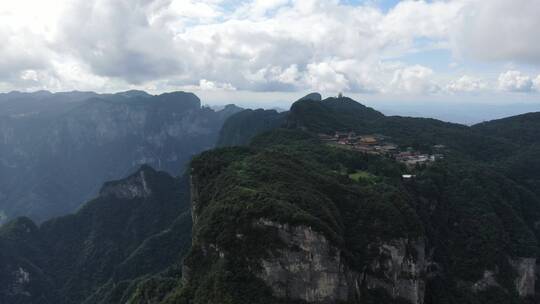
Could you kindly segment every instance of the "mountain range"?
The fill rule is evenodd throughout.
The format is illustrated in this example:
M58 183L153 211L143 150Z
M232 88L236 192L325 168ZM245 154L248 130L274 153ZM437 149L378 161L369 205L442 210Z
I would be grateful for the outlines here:
M536 303L539 291L537 264L540 236L540 167L537 131L540 124L540 115L533 113L467 126L430 119L389 116L346 97L322 99L319 94L311 94L293 103L289 111L281 113L271 110L244 110L230 115L214 138L219 148L203 152L192 159L184 175L176 178L145 165L123 180L105 183L97 196L72 215L52 219L38 225L28 218L16 218L0 228L0 303L351 303L477 304L484 303ZM377 152L383 146L395 152ZM358 148L356 140L366 142Z
M114 94L98 94L91 92L71 92L54 94L46 91L34 93L14 92L0 95L0 221L22 215L27 216L38 222L75 211L81 204L95 196L104 181L121 178L133 172L144 163L177 176L182 172L192 156L214 146L225 118L241 110L231 104L218 111L202 106L198 97L191 93L177 92L154 96L140 91L131 91Z

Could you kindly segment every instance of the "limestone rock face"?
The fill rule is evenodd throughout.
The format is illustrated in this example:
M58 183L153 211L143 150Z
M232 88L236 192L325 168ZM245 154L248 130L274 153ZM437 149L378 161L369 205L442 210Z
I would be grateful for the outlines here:
M510 264L513 268L516 275L514 282L515 289L521 298L535 295L535 284L536 262L536 258L526 258L522 257L520 258L510 259ZM491 287L502 287L497 280L498 272L497 270L484 270L483 277L468 287L476 292L484 291Z
M146 170L153 170L148 167L143 167L138 173L125 180L120 183L106 183L100 192L100 196L113 196L120 199L129 199L142 198L149 197L152 192L148 185L146 177Z
M269 260L262 260L263 271L257 275L270 286L277 297L304 301L314 303L333 303L337 301L347 301L349 294L349 284L347 279L346 268L341 259L341 252L330 244L323 235L314 231L310 227L302 226L291 226L287 224L282 224L262 219L258 224L266 226L278 228L280 238L287 244L287 249L281 250L280 255Z
M377 288L384 288L393 298L403 298L408 300L412 303L420 304L424 303L425 283L424 274L426 266L425 249L425 244L422 240L410 241L406 239L398 239L385 243L378 247L380 258L375 260L369 267L369 270L364 277L362 283L370 289Z
M511 263L517 275L514 282L515 282L516 289L520 297L534 296L535 292L535 282L536 262L536 258L519 258L511 260Z
M197 175L192 173L190 176L190 188L191 198L192 218L193 226L195 227L197 223L198 215L197 217L198 211L199 193L197 179L198 179Z
M420 240L416 241L410 241L406 239L397 239L378 246L379 258L368 266L364 274L351 270L342 256L342 252L334 246L321 234L306 226L293 226L262 219L257 224L277 228L280 238L286 243L286 248L281 250L277 256L261 261L263 271L257 274L267 285L271 287L276 297L305 301L309 303L333 303L361 297L361 286L371 289L381 288L387 291L394 298L404 298L415 304L424 304L425 282L424 275L426 264L424 242Z
M481 279L477 281L472 284L471 289L476 292L483 291L491 287L496 287L500 286L497 281L496 278L496 273L493 271L489 270L485 270L482 279Z
M11 291L13 295L21 294L23 295L30 296L29 292L25 290L25 285L29 283L30 281L30 274L24 268L19 266L16 270L12 272L13 279L12 282Z

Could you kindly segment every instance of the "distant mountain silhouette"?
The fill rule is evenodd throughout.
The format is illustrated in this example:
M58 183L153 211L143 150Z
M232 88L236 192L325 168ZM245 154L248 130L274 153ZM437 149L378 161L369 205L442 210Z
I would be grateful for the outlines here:
M98 94L91 92L79 92L53 93L42 91L34 93L24 93L14 92L0 95L0 213L8 217L23 215L38 221L74 211L85 201L96 195L100 184L107 180L123 177L132 172L143 163L176 175L180 174L192 156L213 147L224 120L241 109L232 105L219 112L202 106L199 98L192 93L176 92L153 96L141 91L131 91L114 94Z

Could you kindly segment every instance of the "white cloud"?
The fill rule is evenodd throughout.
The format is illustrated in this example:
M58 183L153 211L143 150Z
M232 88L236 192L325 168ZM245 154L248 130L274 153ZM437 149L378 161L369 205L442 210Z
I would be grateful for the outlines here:
M181 85L195 85L202 79L216 83L228 83L233 87L245 90L288 90L309 88L324 90L359 90L377 87L382 77L392 77L387 74L370 74L365 71L377 73L381 62L385 57L412 50L415 38L442 39L448 31L447 23L458 11L459 3L433 3L405 1L386 14L374 7L365 5L349 6L334 0L296 0L251 1L238 6L222 0L117 0L62 0L54 9L36 0L7 0L10 4L4 10L17 16L21 15L19 28L12 25L17 23L4 21L10 32L0 33L14 47L0 52L5 61L0 63L3 71L13 71L15 76L26 70L45 71L50 75L58 75L56 62L66 58L79 70L97 77L104 77L119 85L144 85L164 80ZM36 3L49 17L33 25L32 19L40 10L27 14L20 3L26 6ZM355 68L343 66L350 62ZM21 34L23 29L33 34Z
M535 39L540 36L540 0L491 0L487 1L477 0L461 0L464 6L452 34L454 49L464 57L470 57L484 61L493 60L532 63L540 66L540 39Z
M533 81L529 76L525 75L518 71L511 70L506 72L499 75L498 82L499 89L504 91L515 92L530 92L533 88Z
M218 83L204 79L199 80L199 88L202 90L214 91L219 90L224 90L233 91L237 89L229 83Z
M162 6L167 8L165 11L175 17L182 17L192 19L202 19L202 21L210 21L223 15L223 12L219 5L221 1L206 1L180 0L171 0L168 6ZM160 1L165 3L168 1Z
M485 60L509 60L519 62L535 62L540 53L540 40L530 38L538 36L538 0L516 0L520 5L510 5L508 0L492 0L402 1L386 12L373 5L347 5L337 0L257 0L251 1L199 0L58 0L53 4L40 0L4 0L0 9L0 39L5 42L0 50L0 88L27 89L42 88L56 90L84 89L105 91L135 87L162 90L182 88L211 91L238 90L257 91L304 91L317 90L330 93L341 91L360 93L390 93L429 94L440 90L436 77L441 74L425 63L421 65L402 57L429 49L443 49ZM485 81L465 76L444 86L446 92L472 92L487 89ZM504 90L517 90L512 80L502 79ZM483 71L472 71L477 76Z
M346 77L343 73L337 70L331 65L327 62L317 63L309 64L307 68L307 82L311 88L318 91L329 92L338 92L350 89L349 82Z
M426 38L433 39L431 47L438 47L436 41L441 40L446 40L460 13L464 5L462 1L437 1L428 3L424 1L402 1L397 4L397 6L390 10L388 14L382 18L379 28L379 34L384 36L383 43L391 43L403 49L398 49L399 54L415 48L414 41L418 38Z
M536 90L540 92L540 75L538 75L533 81L533 86L535 89Z
M447 90L451 92L475 92L483 90L487 88L487 82L479 78L471 77L473 76L464 75L458 79L449 83L446 87Z
M23 80L27 80L38 81L38 73L34 70L25 70L20 73L20 78Z
M396 92L401 92L415 94L433 93L438 91L439 87L432 81L433 70L423 66L415 65L416 66L407 67L400 69L396 70L392 79L390 88Z

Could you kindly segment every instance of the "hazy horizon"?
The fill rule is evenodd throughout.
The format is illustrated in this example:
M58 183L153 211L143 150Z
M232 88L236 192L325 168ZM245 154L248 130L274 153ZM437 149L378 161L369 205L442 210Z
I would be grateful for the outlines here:
M494 102L440 101L435 102L427 101L393 101L362 99L354 96L348 96L365 105L373 108L381 112L386 115L392 115L431 118L438 119L444 121L469 125L491 120L513 116L530 112L540 112L540 102L530 102L498 103ZM241 107L255 109L261 108L266 109L275 109L281 111L287 111L295 101L307 94L307 92L297 92L286 95L274 94L270 94L264 98L264 100L254 101L247 99L204 100L205 96L201 96L200 92L190 92L198 96L201 100L201 105L211 107L215 109L220 109L229 104L234 104ZM75 92L89 92L101 94L112 94L126 92L131 90L113 92L115 93L102 93L90 91L76 91L52 92L44 90L46 92L54 94L59 93L59 94ZM40 91L27 92L15 91L0 93L0 96L16 92L31 94L39 93ZM333 97L336 95L323 95L323 98Z

